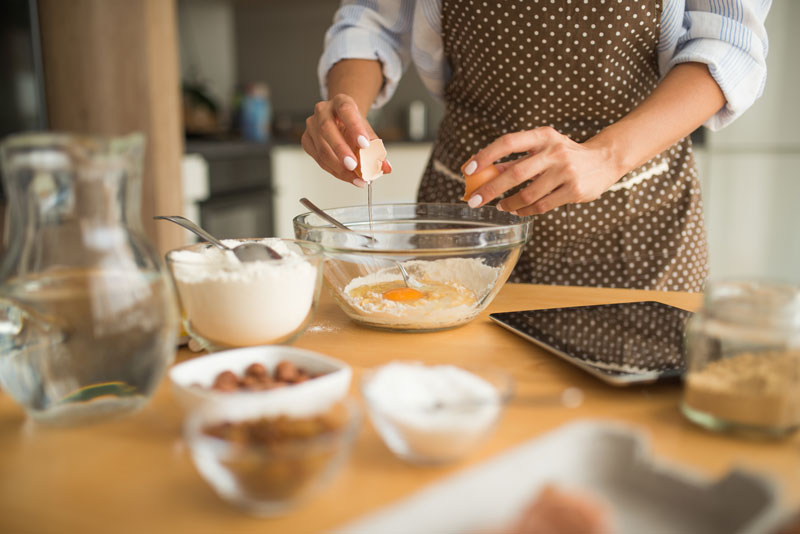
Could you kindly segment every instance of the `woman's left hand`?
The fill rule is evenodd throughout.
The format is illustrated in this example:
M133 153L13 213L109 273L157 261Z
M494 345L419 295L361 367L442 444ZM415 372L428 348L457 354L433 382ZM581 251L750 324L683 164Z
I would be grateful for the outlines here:
M468 202L471 207L478 207L520 184L530 182L522 190L498 203L498 209L522 215L540 214L562 205L572 203L588 202L596 199L625 174L614 161L611 150L594 138L579 144L549 126L503 135L476 154L464 167L465 174L469 175L512 153L528 153L526 157L510 162L496 165L502 173L473 192Z

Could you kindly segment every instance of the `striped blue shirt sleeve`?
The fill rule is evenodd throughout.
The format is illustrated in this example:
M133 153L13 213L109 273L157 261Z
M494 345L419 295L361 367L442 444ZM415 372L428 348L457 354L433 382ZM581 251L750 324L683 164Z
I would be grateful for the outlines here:
M699 62L707 64L710 72L726 97L726 105L704 124L712 130L718 130L736 119L762 94L766 78L766 60L768 41L764 22L772 0L689 0L677 2L673 0L665 2L661 19L661 33L658 46L659 64L662 75L666 74L674 65L687 62Z
M410 60L411 34L414 6L414 0L396 0L392 1L370 0L344 0L334 17L333 25L328 30L325 37L325 50L319 61L318 74L323 99L328 99L327 82L327 72L341 59L364 59L377 60L381 63L384 80L383 86L372 107L380 107L392 96L403 73Z

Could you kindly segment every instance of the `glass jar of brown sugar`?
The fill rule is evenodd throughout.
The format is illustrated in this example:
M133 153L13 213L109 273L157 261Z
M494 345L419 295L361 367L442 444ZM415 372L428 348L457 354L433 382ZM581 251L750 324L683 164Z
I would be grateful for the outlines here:
M787 284L759 282L728 282L709 283L706 291L703 308L689 320L686 331L687 365L682 410L688 419L708 429L772 437L784 436L800 428L800 287Z

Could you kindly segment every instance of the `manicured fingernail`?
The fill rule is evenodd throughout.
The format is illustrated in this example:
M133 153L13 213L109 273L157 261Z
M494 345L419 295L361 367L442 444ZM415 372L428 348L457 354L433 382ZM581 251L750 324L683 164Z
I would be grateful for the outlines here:
M506 210L499 204L497 204L496 207L497 210L503 212Z
M473 160L465 167L464 172L465 175L470 175L474 173L477 168L477 162Z
M357 165L357 164L356 160L352 157L348 156L346 156L343 161L346 168L351 171L355 169Z
M518 213L515 209L515 211L512 211L508 212L514 215L518 215Z
M482 197L481 196L476 194L471 197L468 202L469 207L474 208L478 207L483 201Z
M367 148L371 145L370 144L369 140L363 135L359 135L357 138L358 145L362 148Z
M385 160L386 163L389 167L391 173L391 170L393 170L391 163L387 160Z
M352 182L353 185L360 188L364 188L367 186L367 182L362 179L358 178L355 178Z

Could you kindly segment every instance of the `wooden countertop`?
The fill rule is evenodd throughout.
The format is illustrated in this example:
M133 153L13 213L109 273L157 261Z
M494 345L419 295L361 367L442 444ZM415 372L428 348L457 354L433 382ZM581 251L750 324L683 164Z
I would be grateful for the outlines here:
M719 476L734 466L743 466L772 475L782 483L786 505L800 506L800 435L780 441L753 441L710 433L692 425L679 414L680 384L667 384L614 389L493 324L487 317L489 312L653 299L692 310L700 305L700 295L694 294L507 284L485 314L464 327L438 333L412 334L381 332L358 327L344 316L330 299L323 298L310 329L294 345L319 351L348 362L358 371L394 359L413 359L429 362L493 363L512 371L520 394L554 393L571 384L582 389L586 398L579 409L510 403L494 436L466 461L446 467L413 467L394 458L365 420L350 462L326 492L282 518L264 519L250 517L217 498L194 469L181 436L182 415L164 379L152 401L138 414L113 422L74 429L48 429L26 421L22 409L0 392L0 532L230 532L317 532L332 528L409 494L438 479L479 462L570 421L585 418L615 419L641 428L649 434L654 453L710 476ZM182 350L179 359L193 356Z

